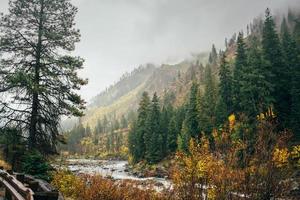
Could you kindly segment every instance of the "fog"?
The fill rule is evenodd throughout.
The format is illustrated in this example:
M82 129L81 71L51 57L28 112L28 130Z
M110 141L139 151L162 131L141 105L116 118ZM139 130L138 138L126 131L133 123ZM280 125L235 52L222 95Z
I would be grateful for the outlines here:
M89 79L89 84L79 92L88 100L119 79L124 72L130 71L141 64L151 62L156 64L167 63L175 63L188 57L193 53L208 51L211 47L212 43L216 44L217 48L224 48L224 37L230 37L233 33L245 28L247 24L255 17L263 14L267 7L271 8L273 14L281 10L286 10L290 7L294 7L300 3L300 0L72 0L75 5L80 9L76 18L77 26L81 31L82 36L81 41L77 46L75 54L79 55L85 59L85 69L81 72L81 76ZM7 12L7 8L8 0L0 0L0 12Z

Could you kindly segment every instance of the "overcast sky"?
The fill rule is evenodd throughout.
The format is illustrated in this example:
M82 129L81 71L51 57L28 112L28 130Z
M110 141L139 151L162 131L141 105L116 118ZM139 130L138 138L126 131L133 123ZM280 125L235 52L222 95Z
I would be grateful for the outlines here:
M177 62L186 58L193 53L205 51L209 50L213 42L219 48L223 48L224 38L229 37L235 32L245 28L246 24L250 22L253 18L263 13L266 7L270 7L275 14L279 9L287 10L288 6L293 7L298 4L300 4L300 0L72 0L79 10L76 20L77 26L81 31L82 36L81 41L77 46L75 54L79 55L85 59L85 68L81 73L82 76L89 79L89 84L79 92L88 100L119 79L124 72L128 72L141 64L151 62L156 64ZM8 0L0 0L0 12L7 12Z

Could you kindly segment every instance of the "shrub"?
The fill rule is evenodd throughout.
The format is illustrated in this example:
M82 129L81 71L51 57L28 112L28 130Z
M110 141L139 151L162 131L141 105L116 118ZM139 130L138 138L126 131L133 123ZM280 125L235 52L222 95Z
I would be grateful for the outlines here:
M48 181L50 180L50 176L49 171L52 169L50 165L47 161L43 156L42 154L41 154L37 151L30 151L26 153L25 153L21 160L22 160L21 165L21 169L23 173L32 175L37 178L43 179Z
M52 180L51 184L58 190L66 197L75 198L73 199L78 199L81 194L83 191L85 186L83 180L78 177L74 176L71 172L63 170L62 171L58 171L53 173L52 176Z
M7 170L11 169L11 165L4 161L5 160L0 160L0 166L4 168L6 170Z

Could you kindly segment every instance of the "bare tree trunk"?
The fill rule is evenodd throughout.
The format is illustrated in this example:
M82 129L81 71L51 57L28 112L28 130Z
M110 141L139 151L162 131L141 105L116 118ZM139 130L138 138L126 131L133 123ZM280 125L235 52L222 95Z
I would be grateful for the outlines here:
M40 72L41 62L40 64L41 57L42 45L43 25L44 4L44 0L41 0L41 5L39 19L39 20L38 41L36 49L36 57L35 72L34 81L33 79L34 85L33 96L32 103L32 107L30 123L29 132L29 149L34 149L36 146L37 141L36 140L37 126L38 120L39 92L40 76Z

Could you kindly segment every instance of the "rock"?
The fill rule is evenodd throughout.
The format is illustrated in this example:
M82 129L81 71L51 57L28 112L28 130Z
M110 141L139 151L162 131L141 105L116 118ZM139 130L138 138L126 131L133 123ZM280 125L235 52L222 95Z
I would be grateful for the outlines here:
M164 187L164 185L160 182L155 182L154 186L159 187Z
M157 167L156 170L156 177L163 178L167 176L168 176L168 172L165 168L161 167Z

